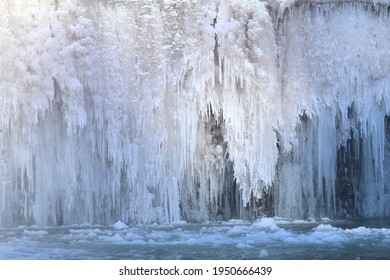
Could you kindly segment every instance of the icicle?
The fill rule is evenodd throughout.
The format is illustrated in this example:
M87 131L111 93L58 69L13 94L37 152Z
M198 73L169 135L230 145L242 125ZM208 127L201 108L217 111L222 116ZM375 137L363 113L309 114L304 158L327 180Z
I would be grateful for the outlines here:
M43 225L90 223L110 224L119 220L129 223L170 222L184 218L190 221L213 219L250 218L263 214L265 198L273 198L270 213L292 217L344 216L351 215L376 216L390 215L389 166L390 142L388 119L390 108L389 90L390 62L388 47L390 43L388 2L285 1L235 1L231 0L183 1L162 0L156 1L75 1L34 0L22 5L19 1L0 3L0 204L0 225L36 224ZM358 179L344 178L354 170Z

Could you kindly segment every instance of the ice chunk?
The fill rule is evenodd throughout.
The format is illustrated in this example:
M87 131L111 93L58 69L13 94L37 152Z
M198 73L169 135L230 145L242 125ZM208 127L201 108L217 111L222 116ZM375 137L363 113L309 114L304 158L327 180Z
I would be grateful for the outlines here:
M272 231L276 231L280 229L277 225L274 219L272 218L261 218L252 224L251 227L268 230Z
M120 221L117 221L113 226L114 230L121 230L128 229L128 226L124 223Z
M263 249L260 251L259 257L262 258L267 258L269 255L267 251Z

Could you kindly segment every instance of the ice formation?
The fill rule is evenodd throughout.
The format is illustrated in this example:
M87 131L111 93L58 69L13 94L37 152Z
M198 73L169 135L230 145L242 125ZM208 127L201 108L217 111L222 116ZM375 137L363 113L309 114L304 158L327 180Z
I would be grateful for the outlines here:
M309 1L161 0L90 1L86 0L0 1L0 226L27 224L50 225L83 223L110 224L120 220L126 223L144 223L256 217L260 215L275 215L292 218L364 216L390 216L390 112L390 53L389 4L385 1Z

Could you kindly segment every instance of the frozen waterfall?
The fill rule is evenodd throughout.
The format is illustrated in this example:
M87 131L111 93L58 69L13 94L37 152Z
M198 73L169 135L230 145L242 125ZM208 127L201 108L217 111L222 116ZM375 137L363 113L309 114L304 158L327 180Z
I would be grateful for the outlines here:
M390 1L356 1L210 0L50 0L12 1L0 1L0 226L81 224L110 224L119 220L129 223L161 223L184 219L191 222L237 218L251 219L264 215L294 218L390 216Z

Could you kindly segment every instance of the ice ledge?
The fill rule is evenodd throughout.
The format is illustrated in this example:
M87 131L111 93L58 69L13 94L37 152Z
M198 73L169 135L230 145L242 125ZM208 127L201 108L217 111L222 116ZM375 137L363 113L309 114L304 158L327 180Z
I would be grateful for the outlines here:
M376 6L390 6L390 0L372 0L374 1L368 0L266 0L271 10L279 17L283 17L284 14L286 10L291 8L294 6L302 4L309 4L311 3L316 4L324 4L351 3L358 3Z

